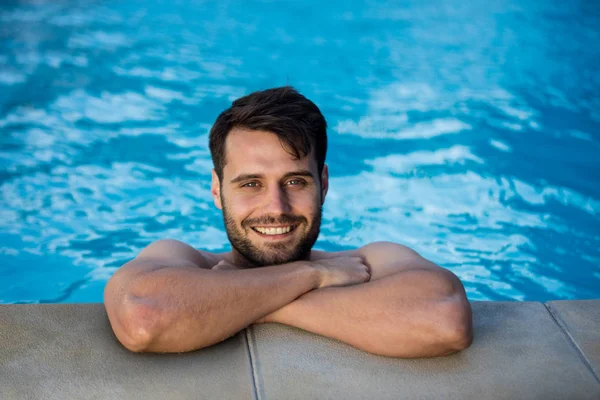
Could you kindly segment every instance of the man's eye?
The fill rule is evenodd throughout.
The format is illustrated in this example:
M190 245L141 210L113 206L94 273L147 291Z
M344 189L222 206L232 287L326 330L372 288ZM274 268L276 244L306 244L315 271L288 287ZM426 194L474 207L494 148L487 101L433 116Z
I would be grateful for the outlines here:
M293 179L289 181L288 180L288 184L292 186L300 186L305 184L305 181L298 179Z
M242 185L242 187L247 187L251 188L258 187L258 183L256 182L249 182L247 183Z

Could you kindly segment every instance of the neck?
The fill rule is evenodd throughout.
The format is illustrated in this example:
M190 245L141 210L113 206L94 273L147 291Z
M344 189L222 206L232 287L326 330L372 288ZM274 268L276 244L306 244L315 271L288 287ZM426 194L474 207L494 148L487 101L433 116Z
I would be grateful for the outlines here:
M230 262L234 264L235 265L240 266L246 268L256 268L256 265L255 265L248 260L242 255L234 248L232 248L232 251L228 254Z

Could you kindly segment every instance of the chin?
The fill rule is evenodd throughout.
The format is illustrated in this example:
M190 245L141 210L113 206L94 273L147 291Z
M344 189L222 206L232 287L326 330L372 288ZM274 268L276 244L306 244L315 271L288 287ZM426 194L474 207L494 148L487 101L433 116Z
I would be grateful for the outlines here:
M298 249L294 246L292 250L287 251L277 250L272 249L274 248L267 249L261 246L256 249L261 249L259 254L253 254L253 263L258 266L263 266L278 265L296 261L302 259L303 254L298 254Z

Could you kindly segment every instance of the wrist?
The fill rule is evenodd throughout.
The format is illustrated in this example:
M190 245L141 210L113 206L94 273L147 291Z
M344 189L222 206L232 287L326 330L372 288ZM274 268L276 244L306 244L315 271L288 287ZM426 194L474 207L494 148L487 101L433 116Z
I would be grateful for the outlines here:
M310 280L312 289L317 289L321 287L323 278L323 270L317 262L311 261L299 261L302 263L302 267L306 270L308 275L310 276Z

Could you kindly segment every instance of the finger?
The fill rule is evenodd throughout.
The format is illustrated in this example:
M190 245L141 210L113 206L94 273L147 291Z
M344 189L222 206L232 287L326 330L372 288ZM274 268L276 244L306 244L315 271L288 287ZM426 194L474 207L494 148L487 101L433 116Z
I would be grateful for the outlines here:
M363 259L362 263L366 266L367 271L369 275L369 278L372 274L372 269L370 264Z

